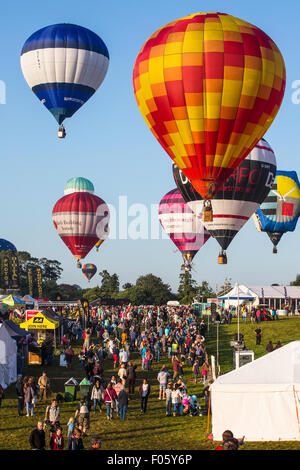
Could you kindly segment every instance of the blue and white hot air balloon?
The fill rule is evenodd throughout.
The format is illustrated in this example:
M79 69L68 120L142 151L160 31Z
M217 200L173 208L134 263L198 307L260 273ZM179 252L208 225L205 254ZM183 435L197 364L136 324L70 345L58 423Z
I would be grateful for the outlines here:
M39 99L53 115L60 126L58 137L66 137L63 122L66 118L71 117L92 96L102 83L107 72L109 61L108 49L103 41L97 34L86 28L71 24L58 24L45 27L32 34L26 41L21 52L21 66L24 77L28 84Z

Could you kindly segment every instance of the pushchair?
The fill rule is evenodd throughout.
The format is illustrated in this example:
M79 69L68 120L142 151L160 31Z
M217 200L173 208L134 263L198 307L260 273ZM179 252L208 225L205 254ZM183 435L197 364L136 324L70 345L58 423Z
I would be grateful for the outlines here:
M200 404L197 401L197 396L193 395L190 399L189 410L189 415L192 416L200 416L204 413L202 413Z

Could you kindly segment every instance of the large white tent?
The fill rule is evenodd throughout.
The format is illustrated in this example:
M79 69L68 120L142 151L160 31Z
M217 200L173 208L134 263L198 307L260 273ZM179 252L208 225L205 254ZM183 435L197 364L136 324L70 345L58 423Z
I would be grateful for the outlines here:
M16 341L12 338L7 330L6 325L3 323L0 327L0 382L3 388L7 388L11 383L16 382L17 378L17 346Z
M300 357L300 341L294 341L240 368L219 377L211 386L212 424L213 440L221 441L223 432L228 429L232 431L237 438L245 436L245 441L291 441L300 440Z

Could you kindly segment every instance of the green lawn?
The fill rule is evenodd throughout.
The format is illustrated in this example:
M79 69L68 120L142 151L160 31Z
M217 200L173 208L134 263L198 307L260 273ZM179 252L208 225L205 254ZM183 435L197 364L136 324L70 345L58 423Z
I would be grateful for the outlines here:
M148 378L152 389L152 393L148 403L148 410L146 415L140 415L140 403L137 391L135 397L130 402L126 421L115 418L111 421L107 421L104 407L102 414L91 412L91 426L88 437L84 439L85 446L89 448L90 440L89 435L96 432L101 434L103 442L102 449L107 450L137 450L141 449L156 450L166 450L213 449L217 443L206 440L207 424L207 416L192 417L188 416L180 417L165 417L165 403L158 400L158 385L156 380L157 372L163 363L171 365L171 361L163 358L159 364L153 363L153 369L149 374L141 371L140 362L136 354L132 358L139 366L137 370L137 388L144 377ZM37 420L44 418L45 404L37 404L34 417L19 417L17 413L17 401L15 397L15 386L11 385L6 391L0 412L0 449L29 449L29 436L32 429L36 426ZM279 339L283 345L291 341L300 339L300 317L281 319L275 322L266 322L262 324L262 346L255 346L255 331L256 325L240 323L240 331L244 336L247 348L255 351L255 359L266 353L265 347L268 341L272 340L274 345ZM74 357L74 363L71 369L59 367L56 358L53 366L44 368L51 380L53 395L59 392L63 393L65 380L73 376L79 381L85 376L79 366L79 361ZM229 343L237 329L236 321L231 325L220 325L219 330L219 360L222 374L232 370L233 353ZM257 449L300 449L300 442L283 443L246 443L242 448L246 450ZM64 435L66 435L66 424L70 416L74 415L77 402L60 404ZM184 378L187 385L189 394L202 395L202 384L195 385L191 380L191 369L186 366ZM206 345L209 355L216 354L216 326L210 326L209 334L206 338ZM41 366L31 366L24 371L24 375L32 375L38 378L42 370ZM111 361L106 360L104 366L106 376L110 377L115 372L111 367Z

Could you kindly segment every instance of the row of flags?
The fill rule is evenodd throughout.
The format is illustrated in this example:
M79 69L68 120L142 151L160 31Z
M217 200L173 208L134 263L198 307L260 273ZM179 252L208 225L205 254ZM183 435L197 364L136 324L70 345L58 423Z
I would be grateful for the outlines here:
M16 254L13 253L8 256L4 256L2 259L0 282L1 288L6 289L20 289L20 269L18 257ZM35 297L42 298L42 270L40 266L29 265L27 268L27 284L28 292L30 296Z

